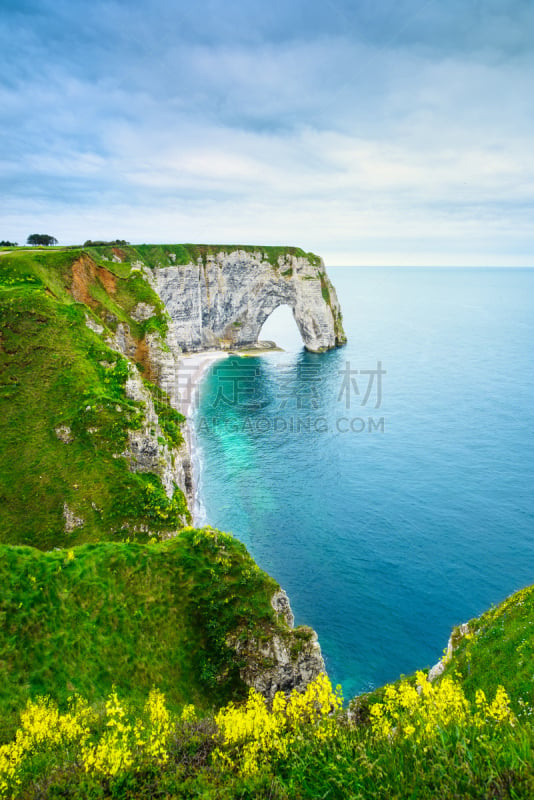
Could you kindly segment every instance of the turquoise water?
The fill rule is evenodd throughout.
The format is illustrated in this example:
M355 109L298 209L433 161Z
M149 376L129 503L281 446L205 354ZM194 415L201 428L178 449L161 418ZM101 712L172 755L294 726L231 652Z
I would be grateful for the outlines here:
M288 351L251 359L230 359L215 365L202 383L195 423L202 460L200 494L207 522L240 537L261 567L271 573L289 593L297 623L307 623L317 630L330 676L349 696L438 661L452 626L472 617L534 579L534 368L534 270L470 269L333 268L328 270L341 301L348 346L319 356L304 352L293 322L279 329Z

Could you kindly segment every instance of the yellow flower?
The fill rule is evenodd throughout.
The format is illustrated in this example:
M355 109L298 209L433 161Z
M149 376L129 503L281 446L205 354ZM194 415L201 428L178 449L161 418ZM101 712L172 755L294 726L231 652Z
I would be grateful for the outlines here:
M413 737L418 741L432 741L440 731L452 727L460 727L472 723L480 727L492 724L499 724L508 721L513 723L513 716L510 709L508 696L503 687L498 687L494 701L490 705L481 689L476 694L474 710L465 697L462 687L447 675L438 684L430 684L423 672L417 672L416 677L416 688L407 681L402 681L397 689L392 686L385 687L384 702L373 704L370 711L372 733L379 738L391 737L396 731L401 731L404 739Z
M194 721L196 718L196 710L194 704L190 704L185 706L182 710L180 718L182 722L186 722L186 723Z
M309 684L304 693L293 691L287 700L282 692L276 693L269 710L265 699L251 688L246 705L238 707L231 703L220 711L215 718L218 729L216 736L220 744L213 753L214 763L222 768L232 767L245 776L252 775L273 759L287 757L297 734L304 728L310 727L312 736L323 741L335 735L335 727L330 715L342 706L340 687L334 692L327 676L322 674Z

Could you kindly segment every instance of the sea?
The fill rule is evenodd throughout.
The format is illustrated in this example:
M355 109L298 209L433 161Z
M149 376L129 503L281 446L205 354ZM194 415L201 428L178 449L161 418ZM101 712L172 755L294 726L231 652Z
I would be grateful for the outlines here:
M257 563L275 578L288 593L297 623L316 629L330 677L350 697L438 662L453 629L534 580L534 269L474 268L336 268L327 269L340 301L348 344L323 354L306 353L289 307L278 308L267 321L259 338L276 341L284 351L216 362L202 380L193 419L201 466L198 476L202 522L232 533L245 544Z

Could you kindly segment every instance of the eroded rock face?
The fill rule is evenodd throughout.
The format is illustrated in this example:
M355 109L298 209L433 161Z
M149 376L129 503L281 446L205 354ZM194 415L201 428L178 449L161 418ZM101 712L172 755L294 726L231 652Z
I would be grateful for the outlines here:
M290 604L289 598L284 590L281 589L273 595L271 599L271 605L278 616L282 616L287 625L292 630L294 626L294 616Z
M64 527L65 533L72 533L76 528L83 527L85 520L81 517L77 516L72 509L71 510L65 501L63 507Z
M278 306L285 304L290 306L306 348L315 352L330 349L345 342L338 299L335 290L326 274L324 263L319 259L311 263L308 259L287 254L279 257L278 264L274 266L263 258L261 251L254 253L237 250L233 252L207 256L204 263L200 258L197 264L156 268L153 274L154 285L174 323L174 332L178 345L185 351L197 351L205 349L228 349L255 344L265 321Z
M132 471L155 473L160 477L168 497L172 498L175 484L181 489L186 498L188 508L194 508L194 487L191 458L186 440L179 449L170 447L163 443L164 437L152 396L143 384L141 376L134 363L130 363L130 373L125 387L126 395L135 402L143 405L143 422L139 429L128 431L128 446L126 451L120 455L128 459ZM151 371L151 376L163 391L167 392L172 406L179 409L178 384L179 349L171 329L164 340L158 332L148 333L145 338ZM120 353L133 362L138 351L138 344L132 336L127 324L119 323L114 334L105 338L106 343L114 350ZM86 323L89 328L99 334L104 334L104 328L86 313Z
M280 629L264 639L253 637L243 640L237 637L229 642L244 665L240 669L240 676L246 685L254 688L270 701L279 690L287 694L293 690L304 691L307 685L326 669L315 631L305 626L293 628L294 619L286 593L280 589L270 601L277 614Z
M168 497L172 498L175 484L185 493L188 507L192 507L194 501L190 459L185 442L180 449L172 448L163 443L164 438L151 395L143 384L141 377L134 365L130 365L130 373L125 386L126 395L135 402L143 404L143 420L139 429L128 429L128 448L124 455L128 460L133 471L152 473L159 475Z
M177 342L172 323L164 340L157 331L146 334L145 340L148 352L149 361L152 369L154 380L161 389L168 394L171 404L178 411L180 407L179 388L179 357L181 350Z

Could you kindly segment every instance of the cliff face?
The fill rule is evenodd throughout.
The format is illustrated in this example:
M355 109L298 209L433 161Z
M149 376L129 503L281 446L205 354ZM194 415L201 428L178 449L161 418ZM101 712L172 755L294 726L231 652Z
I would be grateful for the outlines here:
M181 411L180 388L190 376L181 374L181 355L185 352L252 346L257 342L262 326L271 313L283 303L290 306L306 348L316 353L345 343L338 298L320 258L295 248L189 245L162 245L158 246L90 247L73 263L69 290L76 300L89 306L94 316L86 315L87 325L105 341L108 346L124 355L130 362L130 379L126 388L129 398L144 408L144 424L128 432L129 446L123 453L133 471L158 474L170 498L175 484L184 494L190 509L194 504L194 488L190 455L186 443L177 450L163 445L157 410L148 399L136 365L143 369L143 377L165 392L172 407ZM130 285L130 296L124 304L124 284Z
M172 498L175 484L184 493L189 510L194 507L194 485L191 459L187 440L178 447L170 447L165 442L156 407L150 393L144 385L135 361L140 348L127 323L119 323L114 334L105 336L106 344L129 359L129 377L125 386L126 396L143 408L143 419L136 429L128 431L128 447L122 454L128 461L132 471L157 474L161 480L168 497ZM165 335L156 330L145 334L142 343L145 364L153 383L166 393L170 404L175 410L180 411L179 382L179 355L181 351L172 332L168 330ZM143 315L145 320L150 321L154 316L155 308L139 303L130 314L133 320L139 319L139 306L144 306ZM104 328L86 315L86 325L101 336L104 332Z
M170 316L168 329L164 336L157 330L146 333L143 340L144 365L150 379L166 392L173 407L179 410L180 353L216 349L224 350L254 345L266 320L279 305L288 304L291 308L305 346L309 351L318 352L342 345L346 340L342 325L342 317L336 292L327 275L321 258L293 248L273 252L273 248L257 248L169 245L119 248L90 248L90 256L112 264L131 263L133 270L142 274L161 300L163 310ZM185 494L190 508L194 505L192 468L188 448L184 447L173 459L175 482ZM121 322L108 344L131 360L138 359L140 350L127 322ZM129 313L136 322L147 322L159 311L146 303L140 303ZM161 470L152 458L152 469L159 474ZM144 440L142 452L151 450ZM168 460L159 458L162 469Z
M202 252L184 264L176 264L175 248L169 246L153 260L150 252L141 252L135 262L130 253L113 253L113 261L129 258L143 274L161 300L172 321L164 338L156 331L145 336L147 360L152 378L167 394L174 408L179 408L180 354L186 352L249 346L256 343L264 322L277 307L283 304L290 306L307 350L319 352L345 343L338 298L320 258L287 251L273 258L271 253L239 249ZM293 616L286 593L278 590L271 601L281 625L267 636L231 634L226 641L240 663L240 679L271 700L277 691L302 690L326 668L315 632L307 627L294 628ZM129 436L135 457L133 467L161 473L158 463L168 469L168 459L162 459L157 447L157 419L148 414L150 424ZM191 509L193 504L191 466L188 454L185 450L172 460L174 471L167 469L174 482L184 491ZM135 354L128 329L121 327L109 344L130 358ZM144 304L132 311L132 318L149 318L154 310ZM130 380L136 390L134 400L144 400L145 408L150 412L151 404L141 397L142 386ZM163 483L170 483L164 468Z
M240 677L246 685L255 689L268 699L272 700L278 691L289 693L294 689L301 691L321 673L326 670L316 632L305 626L294 627L294 618L287 595L281 588L271 597L271 604L277 616L281 628L267 637L233 635L228 638L227 643L234 651L241 664Z
M196 351L209 348L227 349L256 343L263 324L278 306L286 304L291 307L305 346L309 351L320 352L342 344L346 341L342 325L340 308L335 290L326 274L323 261L317 257L293 255L289 252L278 256L274 264L261 251L251 252L237 249L231 252L220 251L198 257L196 262L178 266L160 266L153 271L153 284L174 322L174 334L179 345L185 351Z
M124 615L144 675L155 646L162 665L155 672L176 677L177 665L183 665L183 701L192 680L199 694L242 693L244 686L253 686L266 696L304 686L325 669L316 635L309 628L295 628L287 598L275 582L254 565L243 546L220 532L185 528L193 502L193 482L185 419L179 412L184 380L183 351L255 344L263 322L279 304L290 303L307 348L323 350L344 342L339 304L319 258L296 250L167 245L122 248L108 247L38 253L20 251L0 259L0 439L7 452L0 475L0 563L18 549L1 546L25 544L51 553L33 553L36 565L67 557L57 548L69 548L68 563L75 578L85 557L96 560L87 574L98 570L98 584L116 580L107 558L115 552L124 562L124 576L111 594L124 593L133 611ZM109 675L120 684L108 647L93 642L93 618L105 601L86 602L86 591L76 579L89 631L88 649L69 669L77 675L92 653L109 667ZM159 616L177 621L145 641L135 631L136 619L143 628L154 606L154 591L137 578L146 561L149 577L165 571L169 584L160 585ZM56 590L42 594L43 604L37 616L54 620ZM17 663L12 671L20 685L30 686L26 665ZM192 620L192 627L169 650L167 639ZM26 625L22 601L17 602L21 624ZM167 558L174 547L180 557L175 564ZM53 653L47 642L33 651ZM121 676L128 687L138 682L127 675ZM46 691L58 688L51 677ZM183 583L183 597L175 595ZM82 652L76 644L71 655ZM87 551L77 546L92 543Z

